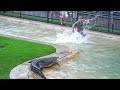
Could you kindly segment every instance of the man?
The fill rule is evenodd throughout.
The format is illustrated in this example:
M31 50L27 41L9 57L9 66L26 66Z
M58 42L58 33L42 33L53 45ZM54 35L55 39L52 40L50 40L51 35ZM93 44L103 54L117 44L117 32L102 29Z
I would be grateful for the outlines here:
M81 35L85 36L83 37L87 36L83 33L83 24L85 20L81 18L83 17L81 16L79 16L78 19L79 20L75 22L72 26L72 30L73 34L75 29L76 30L80 33L81 33Z
M66 11L60 11L60 19L61 25L66 25L66 23L68 16L68 12Z

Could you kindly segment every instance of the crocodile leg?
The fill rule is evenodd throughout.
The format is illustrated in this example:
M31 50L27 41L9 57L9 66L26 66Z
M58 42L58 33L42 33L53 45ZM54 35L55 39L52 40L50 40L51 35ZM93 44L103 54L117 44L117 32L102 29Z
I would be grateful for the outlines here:
M38 71L38 73L36 73L44 79L47 79L43 73L41 72L43 71Z
M60 64L56 61L56 62L53 63L57 64L60 68Z

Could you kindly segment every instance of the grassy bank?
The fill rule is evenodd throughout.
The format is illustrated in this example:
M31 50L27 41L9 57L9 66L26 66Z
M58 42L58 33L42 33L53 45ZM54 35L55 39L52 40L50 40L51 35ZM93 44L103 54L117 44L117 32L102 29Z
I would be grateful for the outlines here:
M0 79L5 79L9 78L9 74L11 69L15 67L15 66L31 59L38 57L44 56L52 53L56 51L56 49L52 46L44 44L33 42L23 40L12 38L11 38L0 36L0 47L1 45L0 50Z

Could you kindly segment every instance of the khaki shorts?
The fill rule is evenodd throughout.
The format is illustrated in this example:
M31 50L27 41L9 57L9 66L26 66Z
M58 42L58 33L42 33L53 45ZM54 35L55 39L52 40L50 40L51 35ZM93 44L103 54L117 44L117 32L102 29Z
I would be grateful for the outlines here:
M83 33L83 30L76 30L80 33Z
M83 31L84 30L77 30L81 35L86 36Z
M61 11L60 16L60 18L67 18L68 16L68 12L66 11Z

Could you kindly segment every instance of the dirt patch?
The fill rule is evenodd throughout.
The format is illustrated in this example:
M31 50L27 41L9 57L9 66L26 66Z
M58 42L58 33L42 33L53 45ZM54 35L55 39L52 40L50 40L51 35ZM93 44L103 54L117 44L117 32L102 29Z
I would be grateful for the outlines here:
M0 46L0 48L4 48L6 46Z

